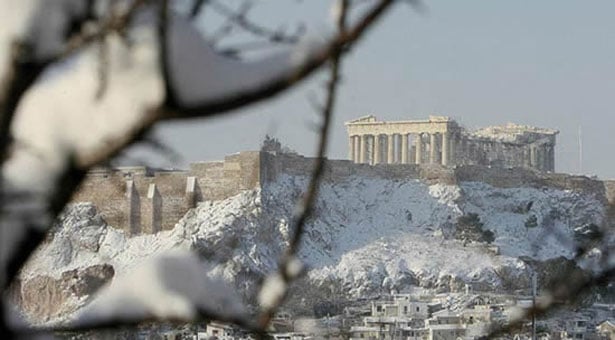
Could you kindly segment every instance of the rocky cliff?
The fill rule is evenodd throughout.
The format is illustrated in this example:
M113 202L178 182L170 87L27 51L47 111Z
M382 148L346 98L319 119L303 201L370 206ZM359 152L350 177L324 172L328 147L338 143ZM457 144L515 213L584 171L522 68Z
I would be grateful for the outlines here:
M306 279L314 287L335 283L346 296L363 296L418 286L444 291L457 291L470 287L477 290L527 289L530 267L548 261L567 264L574 255L579 227L606 228L606 200L600 194L550 188L513 187L501 188L478 182L462 182L455 184L432 184L419 180L383 179L349 175L343 181L324 181L317 204L315 215L309 220L299 255L309 268ZM246 191L224 200L202 202L188 212L172 229L150 235L128 236L122 230L108 226L91 204L74 204L67 209L47 241L24 269L15 294L26 313L36 321L65 318L88 301L89 296L103 283L111 279L114 274L129 271L149 256L175 248L193 249L212 264L209 275L222 277L244 292L253 291L268 272L274 270L290 236L289 223L296 203L308 182L305 176L280 174L260 188ZM492 244L461 235L472 235L460 232L459 217L474 214L475 228L492 233ZM582 265L589 270L592 259L599 259L600 253L594 250Z

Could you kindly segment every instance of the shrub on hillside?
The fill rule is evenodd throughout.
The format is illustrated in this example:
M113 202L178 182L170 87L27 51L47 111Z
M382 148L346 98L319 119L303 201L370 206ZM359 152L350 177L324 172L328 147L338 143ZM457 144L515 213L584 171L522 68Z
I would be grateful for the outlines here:
M465 242L481 242L492 243L495 239L495 234L490 230L483 229L484 225L480 220L480 217L475 213L469 213L458 217L455 232L454 234L455 238L461 240Z
M534 228L538 226L538 221L536 216L535 215L531 215L526 219L525 223L525 227L529 229L530 228Z

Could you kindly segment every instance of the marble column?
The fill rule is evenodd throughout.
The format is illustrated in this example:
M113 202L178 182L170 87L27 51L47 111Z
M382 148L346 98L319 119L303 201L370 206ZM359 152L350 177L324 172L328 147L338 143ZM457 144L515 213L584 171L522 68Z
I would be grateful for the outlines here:
M537 169L538 169L537 162L537 150L535 145L530 145L530 164L532 168Z
M435 164L436 162L436 149L437 151L436 144L437 144L436 137L437 137L435 133L430 133L430 146L429 144L430 150L430 162L431 164Z
M531 155L530 148L529 146L525 146L523 153L524 162L523 166L527 168L530 168L531 166Z
M366 159L367 141L367 135L360 135L359 138L360 138L359 147L359 163L365 163Z
M460 137L459 150L460 158L461 158L459 162L457 163L465 163L468 157L469 152L468 151L468 142L466 138L462 137Z
M401 135L402 144L401 147L401 163L404 164L408 164L408 134L405 133Z
M450 142L449 157L449 161L448 163L452 166L456 164L456 154L457 140L457 136L454 132L450 137Z
M393 164L394 162L394 135L390 134L392 135L387 135L387 163L389 164Z
M555 148L552 146L554 145L549 145L549 171L555 172Z
M348 156L349 160L354 162L354 154L355 156L354 147L354 136L349 136L349 143L348 147L349 151L348 152Z
M397 135L396 141L395 158L395 162L396 164L400 164L401 162L401 136L399 135Z
M415 163L417 164L421 164L422 162L422 148L423 150L422 143L422 138L421 133L417 133L415 139L415 148L416 146L415 155Z
M380 135L374 135L374 141L373 146L374 144L373 160L373 164L380 164L381 162L381 140Z
M359 163L360 158L359 154L360 148L360 136L355 135L354 137L353 135L354 143L354 150L353 148L354 155L353 159L354 163Z
M442 135L442 151L441 164L445 166L449 164L449 159L450 137L448 132L444 132Z

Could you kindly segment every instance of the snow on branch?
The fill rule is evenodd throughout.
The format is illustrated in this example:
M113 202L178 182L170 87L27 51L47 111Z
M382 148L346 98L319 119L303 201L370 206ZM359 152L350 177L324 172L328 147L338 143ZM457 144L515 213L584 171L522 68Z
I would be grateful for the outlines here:
M15 269L3 282L6 286L43 238L41 230L47 229L78 186L88 168L107 160L132 143L142 138L155 123L163 119L201 117L225 112L269 98L292 87L331 60L331 79L328 85L319 148L319 159L314 170L314 178L303 205L302 214L295 217L295 233L288 252L282 261L280 275L284 284L281 290L272 288L273 296L264 307L255 330L264 331L287 291L289 283L300 274L302 265L295 258L304 225L311 211L324 165L327 137L335 100L341 58L368 30L395 1L379 0L354 25L343 29L327 43L307 47L303 45L258 61L239 61L217 55L189 20L176 14L161 1L143 1L119 2L132 4L116 20L106 21L104 17L97 17L95 33L83 35L91 8L77 6L78 0L64 0L48 6L45 2L35 2L40 6L30 18L39 18L41 9L50 8L51 15L31 24L27 31L34 47L33 61L41 64L34 74L26 74L26 82L20 83L24 69L11 68L0 76L9 86L0 88L0 121L6 129L11 128L15 137L11 156L2 166L2 183L10 183L11 190L22 191L45 200L39 219L34 222L25 219L16 221L3 219L2 229L14 228L23 231L19 251L6 257ZM137 271L125 281L118 280L107 289L73 325L80 328L99 325L105 318L112 323L138 322L143 319L189 319L198 316L233 321L249 329L254 326L241 316L243 311L237 301L217 283L201 275L200 264L189 257L175 256L159 260ZM105 81L104 92L100 93L99 50L95 43L105 43L105 69L109 74ZM76 17L78 32L67 37L59 34L72 26ZM131 308L120 302L125 299L132 301ZM47 37L45 41L37 40L39 33ZM135 286L135 281L149 284ZM20 58L10 60L19 64ZM16 83L19 91L12 91ZM165 96L176 96L169 101ZM5 105L7 98L12 105Z
M304 32L305 27L300 25L294 34L289 34L285 33L281 30L272 30L262 26L248 19L247 15L253 4L253 2L245 1L238 10L234 10L222 2L213 0L209 0L207 3L211 8L223 16L227 18L228 23L225 23L222 30L225 32L234 24L243 30L250 33L255 36L267 39L269 41L275 43L294 44L298 43L301 36Z
M243 61L218 55L188 19L172 13L167 16L168 25L166 29L168 37L166 44L158 44L167 47L165 59L169 64L156 70L168 68L168 79L163 80L170 90L166 93L178 100L173 105L153 106L145 111L136 124L129 125L121 137L108 139L105 146L79 159L80 166L87 168L116 155L127 145L141 138L153 124L161 120L205 117L226 112L270 98L298 84L326 63L339 48L343 47L342 53L346 53L390 7L396 0L380 0L364 16L342 33L333 37L329 42L315 46L300 45L295 48L260 60L250 61ZM150 26L154 15L150 9Z
M341 62L344 46L340 45L333 50L330 65L330 77L326 89L326 98L321 112L323 121L321 126L317 157L306 192L301 200L297 204L296 214L292 221L292 228L293 234L288 247L282 259L278 272L270 274L265 281L259 295L259 299L262 309L259 324L263 329L267 327L276 311L283 302L288 292L290 284L300 275L303 267L301 263L296 257L307 221L312 215L325 165L325 158L328 142L330 123L335 107L340 77ZM346 31L346 20L348 12L349 0L340 0L337 4L339 8L336 22L340 36L344 35Z
M254 91L262 86L278 79L288 77L296 68L301 66L314 50L318 50L318 46L307 46L303 43L287 50L256 61L244 61L226 57L218 54L199 32L195 30L192 24L188 19L178 15L172 17L169 29L169 62L171 82L179 100L178 107L191 107L203 102L208 102L231 97L238 93L244 93L248 91Z
M188 55L174 56L173 46L170 51L171 56L172 82L175 90L182 101L175 107L170 107L163 119L187 118L217 114L231 110L272 97L293 86L313 73L332 57L336 50L343 46L345 54L389 8L396 0L380 0L370 10L353 25L321 46L314 46L307 48L300 46L298 50L275 55L267 59L250 63L214 57L211 51L201 46L193 52L199 57L192 57ZM199 88L185 89L180 82L195 79L188 72L204 68L199 76L213 83L201 83ZM230 75L221 78L217 68L205 65L209 62L216 62L220 68L230 70ZM194 44L198 44L198 35L179 33ZM234 67L244 72L233 72ZM185 26L180 24L175 28L180 29ZM182 44L180 39L177 47ZM170 32L173 40L174 33Z
M148 319L193 321L201 315L214 315L225 320L246 319L247 311L241 298L235 290L225 282L207 277L207 264L200 261L192 252L176 252L158 256L140 265L133 271L122 277L115 278L110 285L102 289L68 327L83 328L92 325L141 321Z

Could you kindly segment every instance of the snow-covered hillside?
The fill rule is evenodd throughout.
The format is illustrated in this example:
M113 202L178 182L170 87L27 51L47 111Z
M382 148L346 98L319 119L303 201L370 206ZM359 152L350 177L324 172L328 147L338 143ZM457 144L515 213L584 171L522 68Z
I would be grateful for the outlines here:
M309 267L308 277L315 283L335 279L345 287L348 293L356 296L394 289L403 290L415 285L443 290L459 290L470 284L478 289L497 289L502 287L503 273L510 279L525 283L529 268L519 257L526 256L539 260L573 256L573 228L590 223L601 225L605 214L603 203L594 197L573 192L551 189L517 188L502 189L481 183L463 183L459 185L428 185L418 180L404 181L352 177L343 182L323 183L316 207L316 213L308 224L299 256ZM304 177L280 175L277 180L258 190L247 191L222 201L204 202L186 214L173 230L151 235L128 237L121 231L106 225L89 204L77 204L68 209L53 237L36 254L22 273L23 281L42 275L59 278L62 272L104 263L112 265L116 275L128 271L152 255L171 249L194 249L211 263L210 276L221 276L241 289L249 290L267 273L274 270L289 237L289 222L298 199L308 181ZM494 232L496 249L484 243L463 242L453 237L458 217L470 213L477 213L485 228Z

